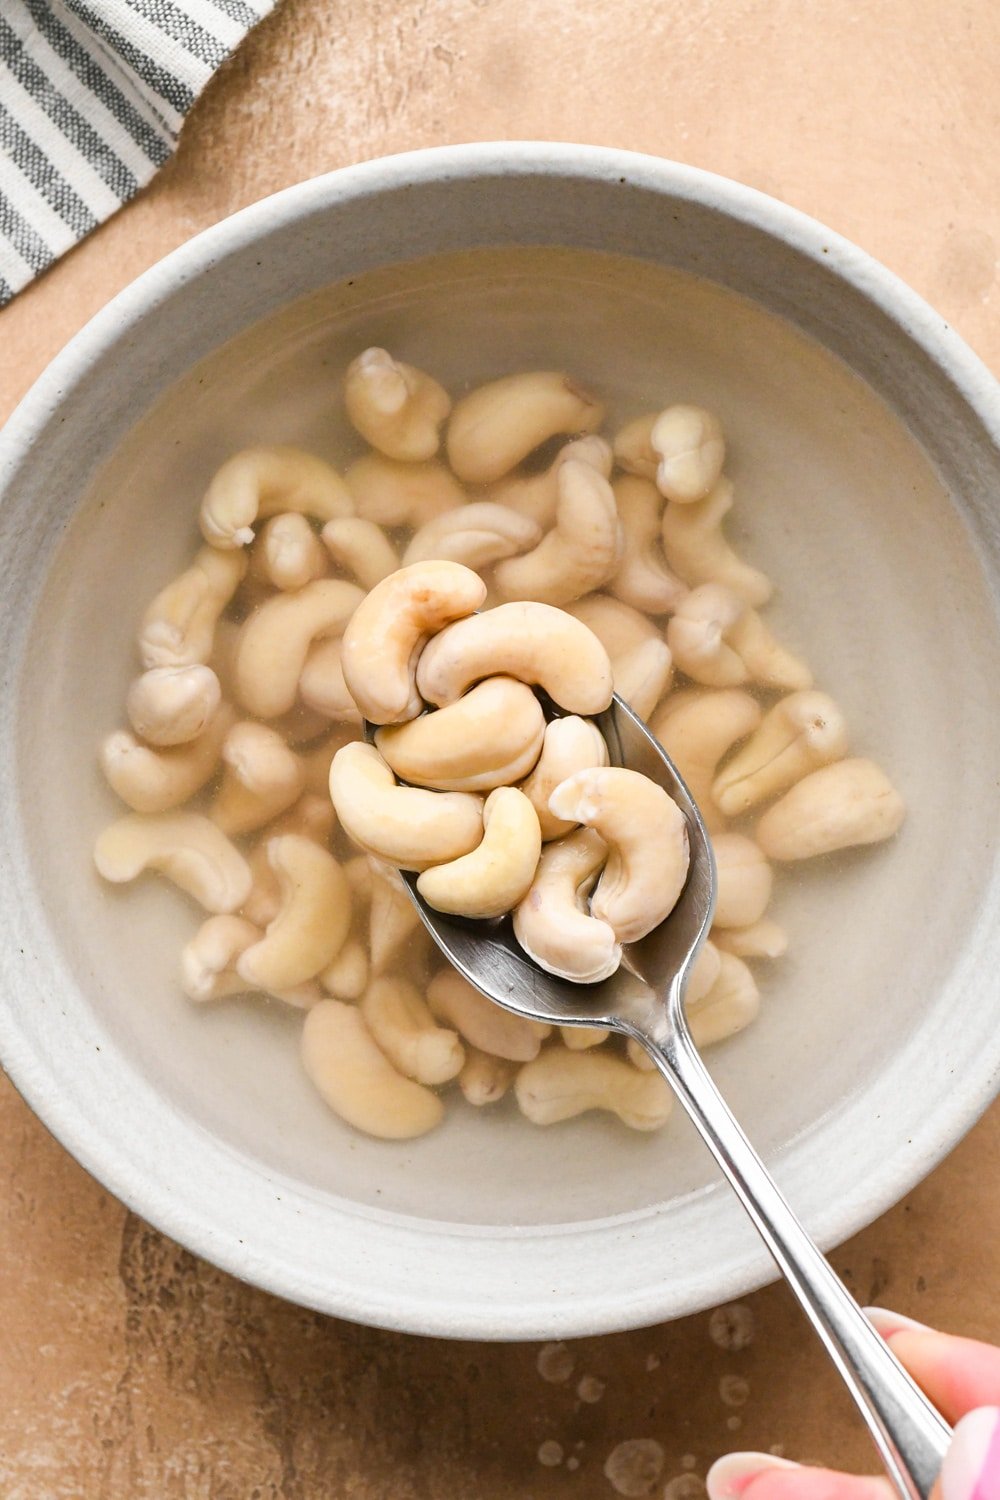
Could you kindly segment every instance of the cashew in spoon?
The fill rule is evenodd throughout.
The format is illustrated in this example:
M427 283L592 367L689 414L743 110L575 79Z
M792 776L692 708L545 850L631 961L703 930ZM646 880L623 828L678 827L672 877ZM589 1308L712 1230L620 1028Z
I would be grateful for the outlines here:
M346 941L351 919L350 887L335 858L311 839L296 835L285 835L267 841L268 861L278 880L281 905L260 941L246 950L237 960L237 971L250 985L275 992L285 991L315 977L330 963Z
M478 609L486 596L486 585L472 570L451 561L426 561L402 568L378 584L359 606L345 634L342 659L347 686L365 718L378 725L415 718L423 706L413 678L417 660L426 639Z
M351 516L329 522L322 530L322 542L335 562L352 574L365 590L369 590L399 568L400 564L395 548L378 524L362 516Z
M190 742L204 731L221 703L221 690L218 678L209 666L197 663L188 666L152 668L133 680L127 693L126 710L135 733L149 744L159 747L173 746Z
M483 811L484 834L480 843L470 854L424 871L418 878L417 887L421 896L434 909L471 918L484 919L498 917L511 910L526 894L533 881L541 849L541 838L537 815L527 797L513 786L502 786L489 793Z
M345 480L358 515L372 523L391 528L406 526L417 528L436 516L462 505L468 498L465 491L446 466L438 462L416 463L400 463L376 453L370 453L355 461L345 472Z
M218 765L223 741L233 722L234 715L228 705L222 703L200 736L188 743L160 749L141 744L130 731L116 731L106 738L100 749L100 763L108 783L118 796L138 813L164 813L189 800L210 778Z
M726 1039L740 1032L755 1019L759 1010L759 990L746 964L739 958L722 950L720 973L714 985L706 994L687 1003L686 1011L690 1032L697 1047L705 1047Z
M773 886L773 873L767 859L754 841L741 833L726 832L713 835L712 845L716 863L718 882L716 905L713 920L717 928L744 928L752 925L762 918L771 897Z
M593 1109L608 1110L632 1129L648 1131L660 1128L671 1114L672 1093L666 1081L657 1072L640 1072L609 1052L592 1050L574 1051L558 1045L547 1048L535 1060L522 1067L515 1082L514 1090L521 1112L536 1125L551 1125Z
M226 836L207 818L197 813L175 812L151 815L129 814L103 830L96 841L94 855L98 872L114 884L132 881L147 869L159 870L210 912L232 913L243 905L251 886L251 871L246 861Z
M594 433L565 443L550 466L540 473L508 475L490 487L487 493L490 500L515 511L545 529L554 525L559 498L558 479L559 470L566 461L576 459L588 464L606 479L610 478L612 463L611 449L605 439Z
M320 579L293 593L278 593L268 600L244 623L237 651L235 670L237 696L246 709L262 718L275 718L289 711L295 703L300 677L313 640L342 633L364 596L358 587L342 580Z
M649 412L632 419L616 432L613 442L613 452L616 463L628 473L654 482L660 458L651 441L652 432L660 413Z
M549 798L557 786L575 772L589 767L608 765L609 758L606 744L599 730L591 721L572 715L550 721L545 727L541 752L534 770L521 785L521 789L531 802L538 817L543 841L548 842L570 832L575 825L568 821L556 818L548 806Z
M400 1073L425 1085L440 1085L456 1077L464 1064L464 1050L455 1031L438 1026L427 1004L413 985L404 979L393 977L373 980L361 1003L361 1012L375 1041Z
M261 529L250 550L249 572L251 577L281 590L298 589L329 573L329 556L305 515L291 510L273 516Z
M637 941L664 920L675 905L686 881L689 861L687 825L682 812L662 787L636 772L611 765L579 771L558 786L550 798L550 809L558 816L596 829L609 848L608 860L591 900L591 915L611 926L619 943Z
M427 1001L433 1015L453 1027L467 1043L493 1057L516 1062L525 1062L537 1057L541 1043L551 1033L551 1027L511 1013L485 997L451 967L437 971L427 989Z
M440 1122L445 1107L435 1092L400 1075L374 1040L358 1007L333 1000L320 1002L308 1012L302 1032L301 1055L305 1072L330 1109L354 1127L382 1139L410 1139L426 1133Z
M241 721L230 729L222 745L222 779L208 814L223 832L232 837L254 831L291 807L303 790L304 772L299 758L274 730L252 721Z
M420 919L397 869L374 857L367 856L366 861L370 879L369 946L372 973L380 976L408 939L415 934L420 926Z
M669 646L659 638L643 642L613 661L615 691L644 722L649 718L670 688L673 678L673 658Z
M374 747L356 742L339 749L330 770L330 794L341 825L356 845L398 867L420 871L467 854L478 845L483 835L482 798L468 793L439 792L397 785L392 772Z
M713 941L721 950L742 958L765 958L774 959L782 956L787 952L788 940L786 932L774 920L763 918L753 924L744 928L712 929Z
M297 512L321 522L353 513L353 504L344 481L331 466L315 456L291 446L261 446L245 449L227 460L215 474L201 504L200 519L202 533L211 546L218 549L242 548L253 540L255 521L278 513Z
M527 774L539 758L546 726L543 712L537 697L527 685L511 677L489 677L452 704L404 724L380 729L375 736L376 747L395 774L405 782L442 791L488 791L511 784Z
M514 933L525 953L549 973L583 983L598 982L616 971L621 961L621 947L610 924L588 914L586 898L607 858L609 848L594 830L585 828L543 846L533 884L514 912Z
M420 461L432 458L438 450L440 439L439 429L451 409L451 401L443 387L426 373L395 359L384 349L373 347L364 351L351 362L345 374L344 397L347 413L354 427L374 448L388 457L400 461Z
M339 953L319 976L320 982L327 993L334 998L345 1001L359 1000L368 987L370 976L370 967L368 954L364 945L355 939L348 939Z
M716 804L726 816L736 816L785 790L811 771L844 757L847 750L847 731L844 717L833 699L819 691L800 691L785 697L768 712L751 738L723 768L713 783L712 794Z
M413 536L404 554L403 561L405 565L429 559L446 559L458 562L479 571L496 562L527 551L539 543L542 533L538 525L513 509L491 502L476 502L464 505L426 522Z
M145 668L186 666L208 662L212 654L216 627L219 617L235 593L248 567L245 553L226 554L205 546L197 553L190 567L160 591L146 610L139 631L138 642L140 657Z
M338 639L317 641L310 649L299 680L299 692L303 702L327 718L360 726L361 715L347 686L343 670L343 641Z
M905 815L905 803L879 767L869 759L857 758L839 761L816 770L801 780L765 813L754 832L758 843L768 858L785 861L807 858L852 846L868 844L888 839L899 830Z
M669 501L680 504L702 501L720 479L725 458L725 446L721 424L714 414L700 407L679 404L667 408L657 417L650 434L650 445L659 458L655 484Z
M608 586L610 592L625 603L650 614L661 614L675 609L688 591L687 586L666 567L660 543L663 500L655 486L649 481L630 474L615 480L613 488L624 539L622 559Z
M739 558L723 535L722 523L733 504L733 489L728 480L721 478L704 500L689 504L669 502L664 510L662 522L662 539L667 565L689 586L712 582L725 584L753 607L764 603L771 597L772 585L765 575Z
M592 466L577 459L562 463L557 480L559 495L555 526L531 552L499 562L493 575L499 593L507 599L531 599L555 605L565 604L600 586L614 575L622 555L623 539L613 491L609 482Z
M181 982L185 995L197 1002L205 1002L248 991L246 983L236 972L235 963L241 952L261 938L260 930L244 917L228 914L218 914L208 918L181 951Z
M543 603L520 601L501 605L453 623L432 638L425 647L417 664L416 685L420 697L440 707L455 701L474 683L488 676L506 675L542 688L563 710L588 716L604 711L612 699L612 665L601 643L590 630L565 612Z
M690 690L670 695L651 721L651 730L673 761L690 791L710 832L721 829L724 821L712 798L712 787L719 761L732 746L755 730L761 719L761 708L749 694L736 688L718 691Z
M460 479L475 483L487 483L501 478L544 441L563 432L573 434L593 432L602 424L604 407L560 372L538 371L507 376L480 387L457 402L448 427L447 450L451 466Z
M498 1102L507 1093L516 1075L516 1068L514 1064L467 1045L465 1062L458 1076L458 1085L466 1101L472 1106L481 1107Z

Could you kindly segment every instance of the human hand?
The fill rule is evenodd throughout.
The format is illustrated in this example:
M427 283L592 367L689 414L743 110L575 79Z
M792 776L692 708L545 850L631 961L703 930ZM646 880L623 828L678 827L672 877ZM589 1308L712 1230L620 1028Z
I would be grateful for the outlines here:
M1000 1349L978 1341L940 1333L910 1319L883 1309L869 1308L864 1311L899 1360L955 1430L940 1474L932 1493L932 1500L1000 1500ZM710 1500L895 1500L896 1491L887 1478L847 1475L832 1470L801 1466L771 1455L746 1452L730 1454L716 1461L706 1477Z

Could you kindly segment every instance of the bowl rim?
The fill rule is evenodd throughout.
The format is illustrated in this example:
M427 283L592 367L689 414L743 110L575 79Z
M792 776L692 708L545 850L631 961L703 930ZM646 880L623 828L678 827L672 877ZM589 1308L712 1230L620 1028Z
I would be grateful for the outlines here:
M613 148L520 140L442 146L377 158L314 177L259 200L198 234L145 271L93 316L46 368L0 431L0 498L23 461L38 430L93 363L139 327L152 310L204 269L239 251L259 236L345 201L435 182L515 175L624 181L662 195L692 202L754 227L831 271L875 306L930 358L975 414L994 445L1000 451L1000 384L952 327L900 278L851 242L800 211L733 180L662 158ZM61 1095L21 1027L5 988L0 994L0 1058L13 1084L50 1131L85 1168L133 1211L220 1268L278 1295L354 1321L437 1336L502 1339L578 1336L652 1324L691 1311L692 1280L684 1297L655 1280L640 1298L617 1299L610 1284L599 1299L562 1299L540 1317L538 1304L519 1305L515 1286L509 1299L484 1307L464 1300L459 1289L448 1305L400 1296L367 1296L343 1277L330 1277L321 1289L298 1282L280 1265L267 1264L238 1238L238 1229L192 1215L171 1187L136 1172L120 1143ZM809 1226L823 1248L842 1242L900 1199L948 1153L987 1108L1000 1082L1000 1040L954 1088L942 1093L902 1158L890 1157L849 1202L832 1203ZM738 1269L713 1280L711 1298L725 1302L776 1278L776 1269L762 1248L745 1256ZM468 1241L469 1226L442 1226L457 1241ZM522 1243L539 1237L527 1230Z

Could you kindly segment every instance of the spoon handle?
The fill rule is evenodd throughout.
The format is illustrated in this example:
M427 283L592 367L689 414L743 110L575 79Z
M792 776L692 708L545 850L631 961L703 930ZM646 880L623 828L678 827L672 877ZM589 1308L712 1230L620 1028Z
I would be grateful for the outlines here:
M904 1500L927 1500L950 1443L950 1428L892 1354L798 1220L716 1088L682 1020L676 1020L679 1003L669 1007L675 1022L665 1036L654 1037L636 1028L634 1035L643 1043L675 1091L728 1178L773 1257L797 1297L861 1411L889 1475Z

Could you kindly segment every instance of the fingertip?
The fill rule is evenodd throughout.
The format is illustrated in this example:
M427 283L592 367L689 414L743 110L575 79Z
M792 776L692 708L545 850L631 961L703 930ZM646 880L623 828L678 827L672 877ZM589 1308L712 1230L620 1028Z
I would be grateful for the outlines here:
M942 1500L1000 1500L1000 1408L982 1407L967 1413L957 1424L940 1474L940 1489Z
M752 1452L740 1452L725 1456L713 1464L706 1477L709 1500L896 1500L895 1491L886 1479L869 1476L853 1476L827 1469L799 1465L772 1455Z
M720 1458L713 1463L705 1477L709 1500L739 1500L753 1479L770 1471L798 1469L799 1465L774 1455L746 1451L731 1453Z
M871 1324L884 1339L889 1339L896 1333L904 1331L917 1332L935 1332L929 1326L909 1317L886 1308L871 1306L861 1309Z

